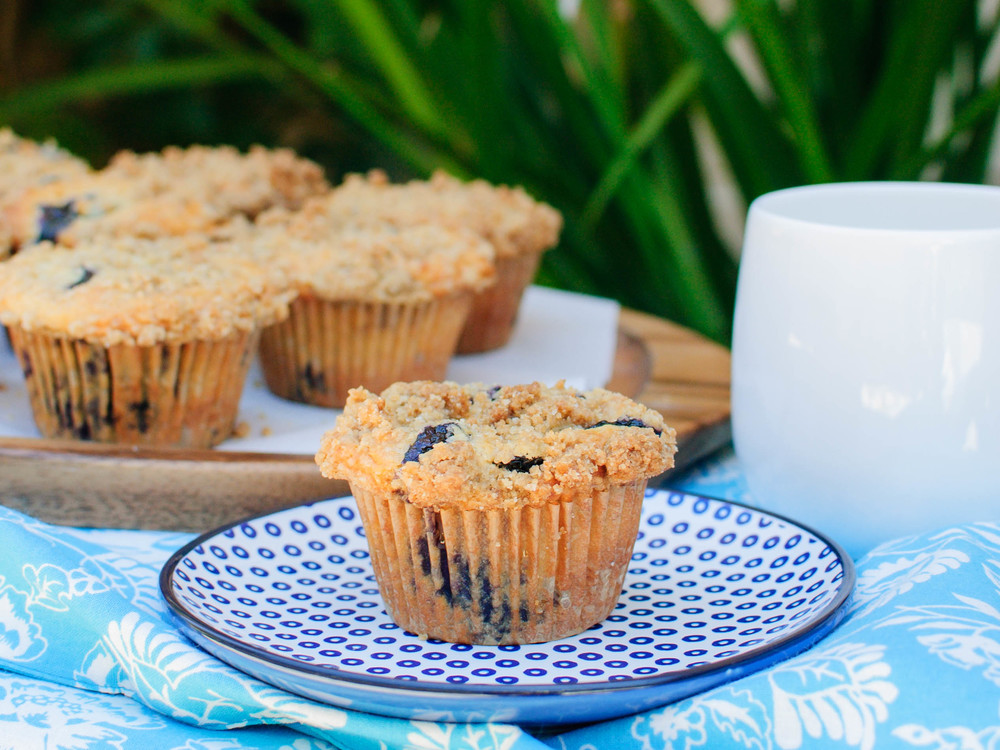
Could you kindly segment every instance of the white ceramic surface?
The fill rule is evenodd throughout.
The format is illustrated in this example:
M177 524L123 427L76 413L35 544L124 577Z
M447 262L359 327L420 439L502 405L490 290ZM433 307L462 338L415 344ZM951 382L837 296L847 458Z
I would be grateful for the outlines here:
M732 354L732 415L734 444L752 496L764 508L791 515L833 536L855 557L882 540L960 522L1000 519L1000 188L936 183L846 183L788 189L762 196L750 206L738 283Z

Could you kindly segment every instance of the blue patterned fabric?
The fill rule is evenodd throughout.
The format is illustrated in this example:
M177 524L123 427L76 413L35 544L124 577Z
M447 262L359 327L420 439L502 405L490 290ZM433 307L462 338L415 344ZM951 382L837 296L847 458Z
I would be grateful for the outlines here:
M1 748L142 748L310 750L335 747L363 748L480 749L691 748L1000 748L1000 523L980 523L886 543L858 562L858 583L849 614L837 630L807 652L737 681L655 711L549 736L531 734L510 725L455 725L382 718L316 704L250 678L192 646L173 628L158 594L157 572L170 553L191 538L187 534L69 529L47 525L0 507L0 747ZM725 452L674 482L684 491L749 501L733 453Z

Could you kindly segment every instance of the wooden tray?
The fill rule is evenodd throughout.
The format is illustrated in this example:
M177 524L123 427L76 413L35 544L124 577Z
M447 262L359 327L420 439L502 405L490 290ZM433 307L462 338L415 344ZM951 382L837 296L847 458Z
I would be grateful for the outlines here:
M0 437L0 503L48 522L78 526L205 531L239 519L307 501L348 494L346 482L323 479L311 456L199 450L134 448L81 442ZM677 472L729 441L729 354L726 349L681 326L635 311L621 310L615 368L608 386L661 411L678 433Z

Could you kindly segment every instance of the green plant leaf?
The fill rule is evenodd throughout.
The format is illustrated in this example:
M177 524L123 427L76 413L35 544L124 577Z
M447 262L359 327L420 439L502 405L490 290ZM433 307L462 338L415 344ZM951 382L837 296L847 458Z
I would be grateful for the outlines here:
M833 170L821 134L817 114L804 79L800 73L801 62L793 57L792 47L774 0L739 0L738 5L741 18L745 21L763 61L793 135L799 162L806 179L812 182L826 182L833 179Z
M206 57L127 65L89 71L10 93L0 98L0 119L5 120L34 111L59 108L69 103L96 100L107 97L118 97L133 94L250 79L281 77L283 70L266 59L244 55L239 57Z
M724 34L711 29L688 0L647 0L676 36L677 41L700 66L703 80L703 100L713 128L724 148L744 198L749 200L764 192L804 181L789 144L783 135L781 124L756 96L724 46Z

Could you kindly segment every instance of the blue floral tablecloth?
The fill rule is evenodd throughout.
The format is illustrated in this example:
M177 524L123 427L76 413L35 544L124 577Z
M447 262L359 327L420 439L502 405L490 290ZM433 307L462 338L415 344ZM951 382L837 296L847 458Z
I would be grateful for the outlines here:
M5 508L0 510L0 750L182 748L186 750L363 748L557 750L685 748L950 748L966 750L1000 748L1000 523L995 521L944 529L883 544L858 561L858 581L848 615L838 629L807 652L732 683L654 711L556 734L534 733L503 724L461 725L388 719L316 704L252 679L194 647L172 627L157 589L157 573L168 556L191 538L190 534L73 529L47 525ZM672 483L681 490L751 503L732 451L724 451Z

